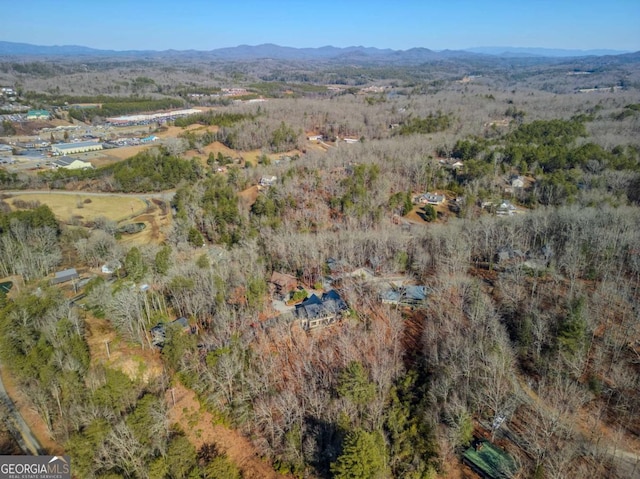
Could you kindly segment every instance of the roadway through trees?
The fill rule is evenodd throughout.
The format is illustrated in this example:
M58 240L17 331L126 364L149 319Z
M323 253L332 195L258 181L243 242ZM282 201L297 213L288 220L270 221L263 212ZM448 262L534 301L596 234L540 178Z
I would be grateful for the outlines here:
M13 401L8 394L0 374L0 401L5 405L7 413L7 424L8 428L24 453L30 455L42 455L46 453L29 427L24 420ZM0 369L3 367L0 363Z

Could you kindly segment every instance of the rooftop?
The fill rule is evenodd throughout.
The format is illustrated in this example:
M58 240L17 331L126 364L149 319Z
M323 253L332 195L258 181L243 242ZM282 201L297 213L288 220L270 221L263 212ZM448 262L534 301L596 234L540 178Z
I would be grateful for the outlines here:
M96 141L83 141L85 142L65 143L60 143L51 146L59 150L81 148L95 146L99 145L100 143Z
M319 318L328 315L335 315L349 308L345 302L335 290L332 290L323 294L321 299L314 294L302 303L296 305L295 314L300 319L304 318L311 319Z
M488 441L479 440L471 447L466 450L463 454L463 458L470 466L484 477L492 479L507 479L513 477L518 468L516 463L512 456L500 448Z

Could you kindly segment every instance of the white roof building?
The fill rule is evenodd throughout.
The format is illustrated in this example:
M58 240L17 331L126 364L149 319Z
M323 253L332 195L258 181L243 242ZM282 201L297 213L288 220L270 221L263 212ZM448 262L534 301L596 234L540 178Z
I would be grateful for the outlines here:
M62 155L81 153L91 151L95 151L104 149L102 143L95 141L85 141L83 142L51 144L51 150L53 154Z
M62 168L70 170L85 169L89 169L94 167L90 162L86 162L75 158L64 157L59 159L52 162L52 168Z

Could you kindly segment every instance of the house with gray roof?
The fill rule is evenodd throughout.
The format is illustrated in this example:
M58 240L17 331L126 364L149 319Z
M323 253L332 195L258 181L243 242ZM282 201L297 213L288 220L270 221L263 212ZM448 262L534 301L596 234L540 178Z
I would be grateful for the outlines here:
M328 325L340 320L344 314L348 309L346 302L342 299L336 290L331 290L323 294L321 298L314 294L295 307L294 316L300 323L303 329L309 330Z
M417 198L417 202L421 204L438 205L442 204L445 200L445 196L442 194L428 192L422 195Z
M423 285L404 285L397 287L392 287L381 292L379 296L380 300L383 304L399 305L402 306L417 307L423 305L427 298L427 288Z

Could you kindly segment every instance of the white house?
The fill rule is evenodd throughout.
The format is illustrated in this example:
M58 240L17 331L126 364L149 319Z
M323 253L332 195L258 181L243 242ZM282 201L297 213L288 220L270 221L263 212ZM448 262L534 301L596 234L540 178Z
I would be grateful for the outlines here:
M108 262L101 267L101 270L103 274L112 274L122 267L122 265L119 260L114 260L109 262Z
M512 178L511 185L512 188L523 188L524 186L524 181L522 177L521 176L517 176Z
M496 215L501 216L512 216L517 209L515 206L508 201L504 200L497 206L496 211Z
M445 202L445 196L441 194L428 192L418 198L419 203L424 204L435 205L439 205Z
M260 186L265 187L273 186L276 182L278 177L274 176L264 176L260 178L259 184Z

